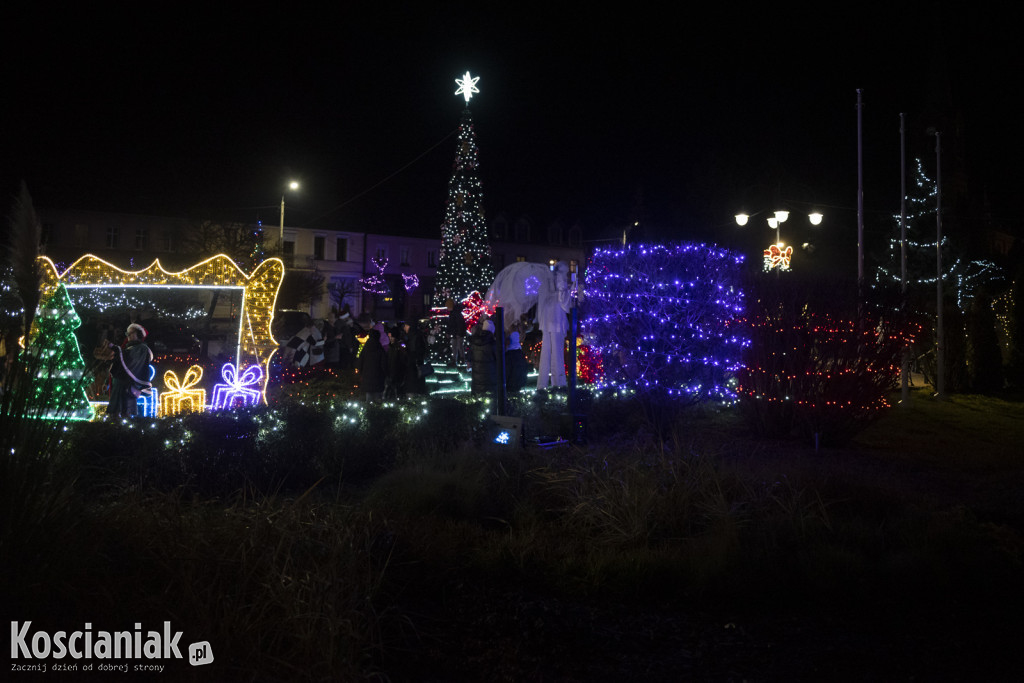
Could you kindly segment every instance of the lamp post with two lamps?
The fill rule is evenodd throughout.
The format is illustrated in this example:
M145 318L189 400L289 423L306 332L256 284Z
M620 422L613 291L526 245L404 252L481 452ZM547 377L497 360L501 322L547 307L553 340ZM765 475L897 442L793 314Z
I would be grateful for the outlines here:
M776 234L775 243L764 250L764 260L765 270L770 270L774 268L781 270L789 270L792 253L792 247L785 247L781 239L780 225L788 220L790 212L782 209L773 211L773 215L767 218L767 222L770 229L774 229ZM820 225L823 219L823 214L814 211L808 214L808 219L811 225L816 226ZM736 223L741 227L747 225L751 216L745 213L735 214Z

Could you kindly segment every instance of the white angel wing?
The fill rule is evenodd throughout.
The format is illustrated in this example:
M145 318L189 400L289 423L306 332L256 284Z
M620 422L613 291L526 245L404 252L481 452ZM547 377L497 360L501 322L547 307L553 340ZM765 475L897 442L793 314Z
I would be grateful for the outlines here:
M506 326L510 325L537 303L539 290L547 285L552 276L548 265L528 262L517 262L506 267L498 273L486 296L489 307L503 307Z

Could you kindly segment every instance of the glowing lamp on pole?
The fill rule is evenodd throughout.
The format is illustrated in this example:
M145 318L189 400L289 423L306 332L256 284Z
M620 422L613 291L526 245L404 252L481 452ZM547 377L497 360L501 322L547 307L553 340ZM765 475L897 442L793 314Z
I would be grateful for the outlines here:
M283 245L284 240L284 236L283 232L284 226L285 198L284 194L282 194L280 206L280 241ZM288 189L294 191L299 188L299 183L296 181L291 181L288 185Z
M789 211L780 209L773 212L767 219L768 227L776 232L775 242L765 250L765 267L768 271L776 267L780 270L788 269L793 248L786 248L781 240L780 225L789 219ZM811 225L816 226L820 225L823 219L823 215L816 211L808 214L808 219ZM750 215L743 213L738 213L734 217L738 226L745 226L749 223Z

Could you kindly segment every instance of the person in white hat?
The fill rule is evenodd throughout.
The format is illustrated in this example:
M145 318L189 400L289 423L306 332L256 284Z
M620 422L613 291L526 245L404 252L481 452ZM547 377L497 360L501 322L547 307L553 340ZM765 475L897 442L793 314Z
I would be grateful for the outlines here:
M107 410L107 414L113 417L135 417L138 413L138 396L151 394L152 386L149 380L149 366L153 359L152 352L144 341L147 331L137 323L131 323L126 330L127 342L124 348L110 343L110 347L114 354L110 372L112 376L110 398Z

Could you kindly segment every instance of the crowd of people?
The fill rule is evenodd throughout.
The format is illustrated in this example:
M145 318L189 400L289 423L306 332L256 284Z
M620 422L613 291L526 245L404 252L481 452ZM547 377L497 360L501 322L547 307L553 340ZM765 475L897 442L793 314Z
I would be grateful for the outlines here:
M326 370L336 372L354 371L359 388L369 402L404 396L426 395L427 337L426 330L417 322L402 322L392 325L376 320L368 313L364 313L354 320L347 307L340 312L332 310L325 319L315 320L307 316L302 327L284 346L282 359L285 364L295 367L321 366Z
M326 319L316 320L306 316L302 328L284 345L282 361L293 367L321 366L328 371L354 371L358 387L368 402L427 394L426 379L433 371L428 358L429 347L435 340L429 329L420 323L406 321L393 324L377 320L366 311L354 319L347 307L340 312L331 310ZM468 331L460 305L448 301L449 315L443 324L450 340L446 363L450 367L469 369L471 393L486 394L496 391L499 353L504 355L507 392L517 392L526 386L529 366L520 344L520 323L515 324L505 335L505 349L499 350L493 321L484 317Z

